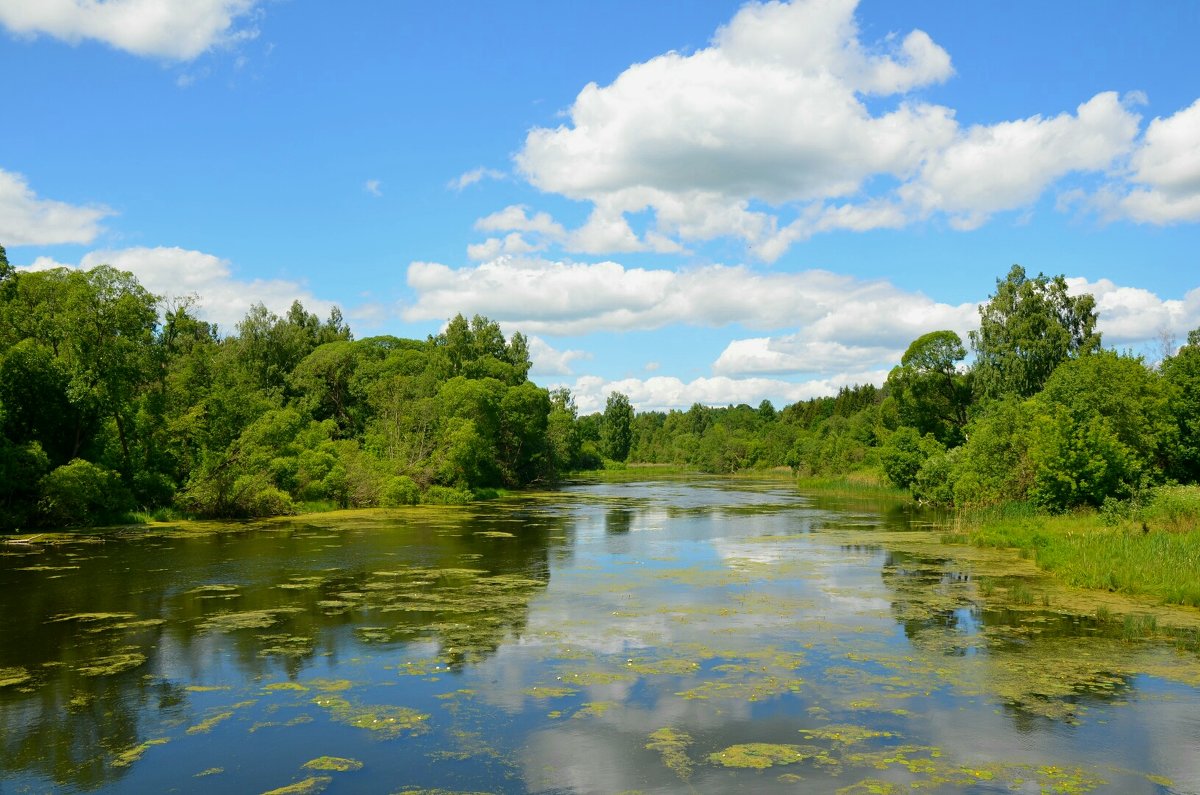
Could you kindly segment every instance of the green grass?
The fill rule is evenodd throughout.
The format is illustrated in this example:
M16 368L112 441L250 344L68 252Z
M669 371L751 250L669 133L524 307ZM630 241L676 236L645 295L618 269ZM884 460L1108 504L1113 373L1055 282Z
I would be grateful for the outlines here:
M1015 548L1066 583L1076 586L1149 596L1169 604L1200 606L1200 512L1190 513L1191 497L1200 490L1190 486L1188 495L1176 493L1183 487L1173 487L1166 500L1153 496L1147 506L1116 525L1106 523L1098 513L1086 512L1064 515L1041 515L1022 505L961 517L958 538L980 546Z
M908 501L912 499L909 491L892 485L878 472L870 470L861 470L840 475L824 476L801 476L796 479L796 485L802 491L817 492L840 496L882 497Z

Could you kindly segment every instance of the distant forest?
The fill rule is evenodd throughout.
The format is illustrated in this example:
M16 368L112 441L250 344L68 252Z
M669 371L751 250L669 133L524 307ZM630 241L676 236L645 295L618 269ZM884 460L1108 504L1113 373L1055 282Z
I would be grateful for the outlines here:
M1055 511L1128 499L1165 482L1195 483L1200 476L1200 329L1153 368L1137 357L1102 348L1092 297L1069 295L1063 278L1031 277L1015 265L980 311L980 329L969 336L974 359L953 331L936 331L914 340L883 386L857 386L777 410L771 403L636 414L625 394L611 394L604 412L580 417L568 389L542 389L527 379L531 358L521 333L506 339L495 321L455 316L442 333L420 341L383 336L354 340L338 309L322 320L296 302L282 318L256 304L230 335L196 317L194 298L164 302L144 289L131 274L108 267L17 272L0 249L0 531L85 526L149 518L262 516L333 508L464 502L501 490L553 483L573 471L647 461L715 473L788 466L800 476L875 473L929 503L969 507L1017 500Z

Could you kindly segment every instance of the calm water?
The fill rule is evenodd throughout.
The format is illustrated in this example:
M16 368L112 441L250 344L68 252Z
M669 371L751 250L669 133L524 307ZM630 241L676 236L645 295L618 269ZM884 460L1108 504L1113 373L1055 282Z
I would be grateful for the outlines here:
M1058 590L1015 557L939 543L936 527L899 509L807 497L780 483L679 481L572 487L555 494L461 508L334 515L307 522L269 523L213 533L173 530L51 547L0 545L0 792L261 792L297 785L288 792L838 792L1200 792L1200 657L1178 641L1130 639L1119 614L1098 622L1092 598ZM1194 612L1157 615L1160 630L1196 621Z

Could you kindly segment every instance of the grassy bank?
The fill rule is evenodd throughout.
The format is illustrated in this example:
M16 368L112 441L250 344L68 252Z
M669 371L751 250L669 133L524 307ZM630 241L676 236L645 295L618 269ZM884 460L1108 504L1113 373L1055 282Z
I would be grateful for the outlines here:
M870 470L861 470L840 475L826 476L800 476L794 481L800 491L816 492L834 496L882 498L911 501L912 497L908 490L899 488L888 482L881 473Z
M1076 586L1149 596L1166 603L1200 607L1200 487L1166 487L1154 491L1145 503L1102 512L1089 511L1065 515L1042 515L1024 506L1008 506L987 512L960 515L956 531L947 538L983 546L1015 548L1066 583Z

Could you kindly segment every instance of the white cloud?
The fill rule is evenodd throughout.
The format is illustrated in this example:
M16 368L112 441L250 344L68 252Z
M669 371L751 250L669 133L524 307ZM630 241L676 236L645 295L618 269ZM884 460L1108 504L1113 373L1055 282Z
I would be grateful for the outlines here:
M823 373L868 367L885 368L898 362L906 347L868 346L856 346L830 340L803 340L799 334L786 336L742 339L731 341L713 365L714 372L720 375Z
M1106 171L1131 150L1141 118L1129 109L1140 97L1101 93L1080 105L1075 113L961 127L953 109L921 101L908 92L946 80L954 73L948 53L920 30L870 43L861 41L855 17L856 0L798 0L792 3L748 3L702 49L690 54L671 52L628 67L609 85L588 84L579 93L560 127L532 129L515 159L520 172L538 189L593 204L589 222L560 241L567 252L604 253L677 249L688 242L728 237L742 239L757 258L772 262L796 242L825 231L897 228L943 213L957 229L975 228L997 212L1027 208L1066 173ZM626 215L650 210L652 227L641 235L629 226ZM865 96L893 98L880 112L868 109Z
M382 182L378 179L368 179L364 184L364 190L371 195L377 197L382 197Z
M0 22L15 33L28 35L45 34L74 44L85 39L96 40L136 55L151 56L184 61L193 59L211 48L252 38L258 34L253 27L239 24L252 14L259 0L107 0L103 3L90 0L0 0Z
M1142 143L1131 159L1132 179L1136 186L1119 204L1124 214L1135 221L1162 224L1187 221L1200 221L1200 143L1200 99L1190 106L1167 118L1156 118L1149 124Z
M814 340L837 340L847 344L903 347L918 334L940 328L969 329L975 318L975 304L948 305L902 290L883 280L869 281L817 270L794 273L758 273L746 267L716 265L675 270L631 269L612 261L591 264L516 257L503 257L474 266L453 269L437 263L415 262L408 267L408 283L416 295L416 302L403 308L403 317L410 321L441 319L459 312L483 314L534 333L561 335L619 330L652 329L675 323L716 327L732 323L763 329L806 327Z
M883 384L889 370L842 373L828 378L796 382L764 378L733 378L722 376L699 378L686 382L676 377L656 376L645 379L628 378L611 382L597 376L581 376L572 383L561 384L570 388L581 415L604 410L608 395L615 391L626 394L637 410L655 410L686 409L696 403L715 406L745 403L755 405L768 398L777 405L784 405L818 396L833 394L843 386L866 383Z
M317 298L299 283L287 280L271 279L240 280L234 277L229 262L210 254L175 247L137 248L91 251L83 257L77 267L87 270L103 263L133 273L147 290L163 297L180 297L195 293L199 298L197 313L203 319L218 323L223 333L231 333L252 305L260 302L277 314L285 313L294 300L300 300L308 311L325 316L335 304ZM40 256L28 269L37 270L52 267L73 267Z
M552 346L540 337L533 335L528 338L528 347L532 363L531 374L536 375L573 375L572 361L591 359L593 354L580 350L558 350Z
M1179 299L1163 299L1151 291L1140 288L1120 286L1107 279L1101 279L1093 282L1081 277L1067 278L1069 290L1074 294L1090 293L1095 297L1098 316L1097 328L1101 331L1104 344L1109 347L1140 347L1154 344L1162 330L1173 332L1179 338L1185 337L1188 331L1200 327L1200 287L1191 290Z
M1104 170L1118 157L1129 150L1138 131L1139 117L1123 105L1115 92L1105 92L1080 105L1075 116L1065 113L1047 120L1039 116L987 126L977 125L968 129L950 145L928 156L916 180L900 188L899 195L926 214L938 210L949 214L956 229L978 228L992 213L1022 207L1034 202L1052 182L1071 172Z
M22 175L0 169L0 244L8 247L26 245L48 245L74 243L90 244L101 232L100 220L114 214L112 210L101 206L80 207L59 201L38 198Z
M565 229L546 212L539 212L530 216L525 205L509 205L502 210L477 220L474 228L483 231L496 232L509 231L532 232L556 238L565 237Z
M468 257L473 260L488 260L507 255L522 255L538 251L545 247L544 243L530 243L519 232L511 232L503 238L489 238L482 243L468 245L467 250Z
M465 172L449 182L447 186L452 189L460 191L471 185L486 179L502 179L506 176L503 172L493 169L481 167Z

